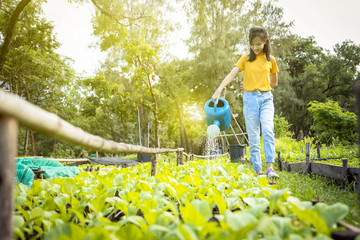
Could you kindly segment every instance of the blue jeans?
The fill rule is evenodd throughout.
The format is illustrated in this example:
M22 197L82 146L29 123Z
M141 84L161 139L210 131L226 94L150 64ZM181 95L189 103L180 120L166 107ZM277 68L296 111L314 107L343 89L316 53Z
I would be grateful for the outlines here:
M245 120L247 134L248 134L251 158L255 171L260 171L262 168L262 163L260 151L260 124L263 138L265 157L266 162L274 162L275 156L274 124L274 111L273 96L271 91L263 92L257 91L253 92L249 92L245 91L243 97L243 112Z

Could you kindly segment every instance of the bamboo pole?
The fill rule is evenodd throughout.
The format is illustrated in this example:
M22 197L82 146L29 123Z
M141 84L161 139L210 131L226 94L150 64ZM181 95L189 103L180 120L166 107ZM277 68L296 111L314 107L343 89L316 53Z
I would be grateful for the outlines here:
M50 158L50 160L55 160L59 162L81 162L88 161L90 160L86 158L80 159L54 159Z
M117 152L138 153L147 153L151 154L183 151L183 148L173 149L164 149L148 148L141 146L115 142L110 140L106 140L100 137L88 133L79 128L74 126L57 116L56 114L50 113L20 98L19 96L0 90L0 114L12 117L18 120L18 122L28 128L38 132L64 141L68 143L84 147L93 150L113 153Z
M0 233L1 239L9 240L13 238L12 217L14 205L13 196L13 190L15 170L15 160L17 145L17 136L18 126L17 121L13 118L5 116L0 116L0 158L1 160L0 175Z
M206 158L215 157L219 157L224 156L230 154L228 153L223 153L225 154L213 155L207 155L205 156L192 154L193 158L195 155L195 157L200 158Z

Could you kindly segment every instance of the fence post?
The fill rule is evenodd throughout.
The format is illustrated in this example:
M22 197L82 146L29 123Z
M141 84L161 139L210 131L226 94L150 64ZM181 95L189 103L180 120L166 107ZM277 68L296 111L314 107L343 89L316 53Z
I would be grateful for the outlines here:
M183 154L184 156L183 151L179 151L181 152L178 152L179 156L179 163L180 165L184 165L184 159Z
M285 161L285 170L286 172L290 172L290 165L288 161Z
M18 125L17 121L13 118L8 117L4 116L0 116L0 158L1 160L0 175L0 233L1 239L9 240L13 239L13 218L14 202L13 198L15 170L15 161L17 145L17 137Z
M281 158L281 154L282 153L278 152L278 160L277 158L278 167L279 171L282 171L281 160L280 156Z
M342 171L342 180L345 184L347 181L347 177L348 163L348 159L344 158L346 159L342 159L342 168L343 166Z
M354 85L355 94L356 102L356 106L357 118L358 128L357 130L358 134L358 143L359 150L360 152L360 82L356 82ZM358 193L359 201L360 199L360 176L358 176L356 186ZM358 159L359 164L360 166L360 155Z
M156 172L157 174L158 161L157 154L152 154L151 165L151 176L155 176Z
M310 143L306 143L306 168L305 173L310 173L311 169L310 168Z
M321 158L320 147L320 143L318 142L316 146L317 146L317 158L321 159L319 158Z

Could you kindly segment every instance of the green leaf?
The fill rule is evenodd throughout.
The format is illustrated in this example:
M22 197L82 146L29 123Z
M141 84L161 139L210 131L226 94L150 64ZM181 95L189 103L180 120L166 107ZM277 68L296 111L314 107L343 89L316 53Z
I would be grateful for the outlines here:
M172 212L177 218L179 214L179 213L178 209L175 203L173 202L168 201L164 199L162 200L165 204Z
M290 208L297 216L301 221L305 221L311 223L315 228L318 233L320 233L324 234L328 236L329 234L329 228L328 228L326 223L319 215L316 211L309 209L303 209L305 210L300 209L295 205L291 202L290 203Z
M276 189L270 193L269 201L270 203L269 208L270 215L272 215L277 204L281 197L283 197L288 191L287 189L283 189L279 190Z
M23 217L18 215L14 215L16 216L13 216L13 226L16 227L20 228L24 225L25 221Z
M113 180L113 185L118 186L116 185L121 185L123 182L123 176L121 175L117 175Z
M186 206L180 206L180 212L182 217L184 221L184 223L191 223L195 225L196 226L205 226L206 222L212 217L212 212L208 203L208 202L200 200L194 200L189 204L184 205Z
M63 186L62 184L62 192L69 195L70 197L74 197L72 196L74 195L77 190L78 192L78 186L77 188L76 181L74 179L68 178L67 178L64 184Z
M291 221L291 219L287 217L282 217L274 216L271 218L273 222L277 227L279 230L281 240L282 239L286 239L290 234L292 230Z
M261 188L263 188L268 185L268 181L266 176L260 176L258 179L258 183Z
M346 217L349 211L349 207L347 205L340 203L336 203L332 205L328 206L328 205L323 203L319 203L314 206L314 210L319 213L319 214L327 224L328 228L333 228L334 226L333 225L339 221Z
M223 214L226 209L227 205L223 197L223 195L221 191L215 188L212 188L213 195L212 197L214 201L218 207L220 215L221 214Z
M177 235L180 239L195 240L199 239L197 235L194 231L189 225L185 224L179 224L178 227Z
M194 206L197 211L203 216L206 221L208 221L212 216L212 209L210 207L209 203L205 201L201 200L192 200L190 204Z
M71 229L70 224L72 223L63 223L59 224L56 224L55 228L54 228L50 231L44 234L44 240L48 240L59 239L59 236L63 234L69 236L71 236Z
M85 219L83 213L81 213L78 211L74 209L69 209L70 214L71 213L74 213L79 220L81 224L82 227L86 226L85 225Z
M233 231L239 231L249 226L249 228L247 228L247 231L249 231L254 227L255 227L258 221L255 216L250 213L246 212L239 212L233 213L228 210L224 213L225 218L224 220L226 224L230 226Z
M42 208L41 207L37 207L33 209L32 209L30 213L31 219L43 219L44 217L44 212Z
M26 201L27 200L26 196L18 196L16 197L15 198L15 205L23 205Z
M153 224L148 228L148 232L158 232L165 233L170 231L171 230L167 227L161 226L162 225Z
M117 237L122 240L139 239L141 239L142 235L143 235L141 229L140 231L139 227L133 224L127 224L119 230L116 234Z

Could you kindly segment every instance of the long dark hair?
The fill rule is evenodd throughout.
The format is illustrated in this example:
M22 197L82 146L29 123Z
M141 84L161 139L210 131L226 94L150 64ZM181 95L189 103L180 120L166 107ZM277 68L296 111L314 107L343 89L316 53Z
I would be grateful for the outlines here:
M263 50L263 51L266 55L266 59L269 61L271 61L270 55L271 53L271 47L270 42L269 35L266 29L262 27L258 26L254 26L250 28L249 35L249 40L250 44L255 37L260 37L265 43ZM250 46L250 54L249 61L251 62L255 60L256 59L256 55Z

